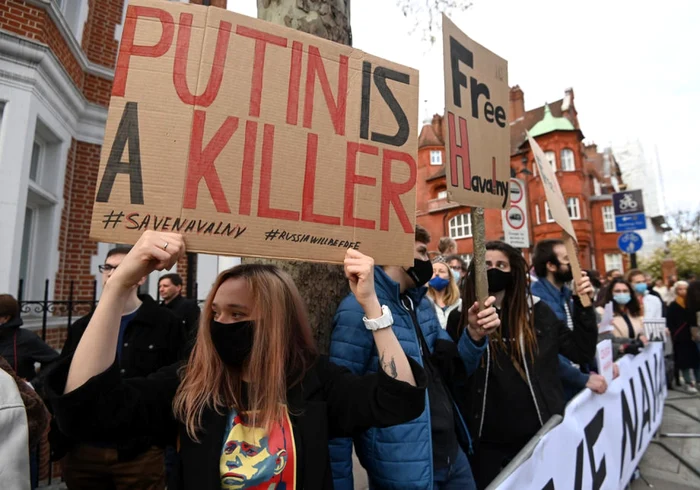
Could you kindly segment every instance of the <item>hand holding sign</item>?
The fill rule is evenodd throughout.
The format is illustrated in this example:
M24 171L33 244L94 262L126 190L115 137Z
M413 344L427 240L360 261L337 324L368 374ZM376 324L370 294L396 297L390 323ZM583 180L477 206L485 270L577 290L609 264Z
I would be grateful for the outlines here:
M358 302L362 307L366 314L367 318L373 319L378 318L382 315L381 307L378 301L374 285L374 259L354 249L347 249L344 262L345 275L348 279L351 290Z
M501 322L496 309L492 306L495 301L495 297L491 296L484 302L484 309L479 311L480 307L479 303L475 302L468 311L467 316L468 323L467 327L469 335L473 340L478 342L486 336L492 333L496 328L500 326Z
M594 289L591 283L590 279L585 271L581 271L581 278L574 280L574 294L581 298L585 296L592 299L594 294Z
M155 270L170 269L185 252L184 240L180 234L149 231L145 231L114 272L109 278L107 284L113 286L129 289L138 285L142 278Z

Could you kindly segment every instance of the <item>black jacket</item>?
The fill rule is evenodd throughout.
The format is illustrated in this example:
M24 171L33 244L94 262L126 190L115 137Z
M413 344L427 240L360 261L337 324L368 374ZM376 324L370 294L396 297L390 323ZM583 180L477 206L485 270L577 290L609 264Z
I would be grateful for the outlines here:
M185 334L181 322L175 314L161 307L148 295L138 295L142 302L135 317L127 326L124 335L120 365L121 373L124 377L147 376L161 368L173 364L182 358L182 350L185 343ZM92 317L92 312L74 322L68 329L68 335L61 354L62 358L70 356L74 353Z
M692 369L697 368L700 364L700 352L691 335L691 327L697 324L695 316L675 301L668 307L667 326L671 332L673 342L675 366L678 369Z
M85 385L66 395L58 396L63 393L69 364L67 360L61 362L51 373L48 380L55 415L61 430L78 440L87 441L94 437L119 438L148 434L159 439L169 439L172 444L178 435L180 443L179 479L177 488L187 490L219 490L221 486L219 465L225 433L226 416L209 409L203 416L203 430L199 433L200 442L196 443L188 437L182 425L173 420L172 402L180 381L179 364L164 368L147 378L122 379L115 366L89 380ZM296 488L307 490L333 489L328 447L329 438L351 436L374 426L387 426L405 423L419 416L425 408L425 390L427 382L424 371L414 360L409 360L418 388L392 379L380 369L378 374L359 377L321 357L306 374L301 382L290 389L287 394L290 416L294 430L299 472Z
M200 309L195 301L181 296L177 296L169 303L162 302L161 306L173 312L181 321L187 345L185 354L189 354L190 349L194 344L196 338L198 322L200 314Z
M139 295L142 304L133 320L126 326L120 364L115 363L115 371L125 378L145 377L182 359L185 338L180 320L172 313L161 307L149 295ZM121 461L130 461L153 445L166 446L166 440L140 435L132 438L117 437L113 439L93 439L93 442L113 441ZM69 328L68 336L61 353L61 363L70 361L92 317L91 313L75 321ZM75 442L70 436L59 429L54 418L51 423L51 431L49 437L51 444L51 461L58 461L68 452ZM53 369L59 366L53 366L42 378L50 380L53 376ZM45 397L50 396L44 392Z
M536 301L533 307L535 327L538 345L535 360L529 359L527 363L533 389L544 423L555 414L563 414L565 406L563 388L559 377L558 360L559 353L576 363L584 364L594 358L597 340L597 326L593 307L583 308L578 297L574 297L573 319L575 327L571 331L543 301ZM460 405L463 409L463 415L474 438L478 438L481 417L512 418L514 414L512 406L504 406L496 413L483 414L484 396L487 391L486 376L486 361L484 357L479 367L469 379L464 395ZM456 335L460 312L455 310L450 315L447 326L448 331L452 337Z
M58 352L45 343L38 335L29 330L20 328L23 322L19 315L4 324L0 325L0 356L4 357L20 378L32 381L36 375L34 363L39 362L44 366L56 360L59 356ZM18 357L15 361L15 351Z

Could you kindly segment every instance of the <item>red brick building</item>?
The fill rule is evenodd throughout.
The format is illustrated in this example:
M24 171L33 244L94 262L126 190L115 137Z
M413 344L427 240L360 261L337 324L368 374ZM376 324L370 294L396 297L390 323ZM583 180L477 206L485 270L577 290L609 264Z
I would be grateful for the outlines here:
M530 243L534 245L538 240L561 237L561 229L552 220L545 198L544 189L534 166L534 159L526 137L527 129L542 148L556 173L578 238L580 260L583 267L603 271L624 266L622 256L617 248L618 235L615 231L611 194L617 189L623 188L619 168L610 149L599 153L596 145L585 146L574 103L574 93L572 89L565 91L565 97L550 104L526 111L524 105L524 92L517 85L511 89L509 118L511 137L511 176L521 179L526 183ZM430 123L423 126L419 138L417 220L430 231L433 238L430 249L437 250L437 242L441 236L451 236L457 241L459 253L467 258L471 256L473 249L471 223L468 207L447 201L442 118L436 114ZM501 210L486 210L486 235L488 240L504 239ZM522 250L528 260L532 247Z

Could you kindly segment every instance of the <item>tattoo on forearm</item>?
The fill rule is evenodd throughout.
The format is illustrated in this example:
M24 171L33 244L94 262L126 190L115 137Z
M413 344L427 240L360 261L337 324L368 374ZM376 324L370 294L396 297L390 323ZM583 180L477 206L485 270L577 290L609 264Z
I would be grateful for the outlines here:
M380 364L383 370L393 378L395 379L398 377L398 373L394 356L391 357L390 361L386 362L385 361L384 353L380 357Z

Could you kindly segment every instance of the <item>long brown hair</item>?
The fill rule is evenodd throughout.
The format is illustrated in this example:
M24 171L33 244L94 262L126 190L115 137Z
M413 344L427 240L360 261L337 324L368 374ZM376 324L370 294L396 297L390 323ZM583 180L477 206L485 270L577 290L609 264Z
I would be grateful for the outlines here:
M306 307L293 280L287 273L272 265L244 264L222 272L216 280L208 296L200 318L199 327L195 346L183 371L182 381L175 396L173 407L176 416L185 426L189 437L198 442L197 432L201 429L203 412L208 408L224 414L231 406L240 411L246 410L252 414L253 425L268 429L284 415L287 389L300 381L316 359L317 351L309 323ZM212 306L216 292L223 283L232 279L242 279L247 282L253 297L253 310L250 316L255 322L253 345L248 364L248 376L252 381L249 386L247 407L242 406L242 386L241 371L225 365L218 355L211 339L210 324L213 317Z
M633 317L638 317L642 316L642 307L632 286L628 281L622 278L615 278L610 283L605 295L604 303L606 304L612 302L613 304L613 312L617 315L622 315L626 311ZM626 286L630 295L630 301L625 305L621 305L614 301L614 296L613 289L618 284L622 284Z
M537 347L534 323L534 315L530 314L530 307L532 300L528 279L528 267L526 262L519 251L504 242L496 241L486 242L486 251L495 250L505 254L509 261L513 280L510 285L505 291L501 315L507 323L509 330L509 336L515 339L520 347L521 335L524 342L524 349L527 355L534 361L534 354ZM468 275L462 283L462 310L459 334L466 328L468 310L477 301L475 284L474 261L470 265ZM507 351L506 345L501 334L501 326L488 340L493 348L492 357L498 351ZM521 349L517 348L510 351L511 361L516 365L524 365L525 360L522 356Z

